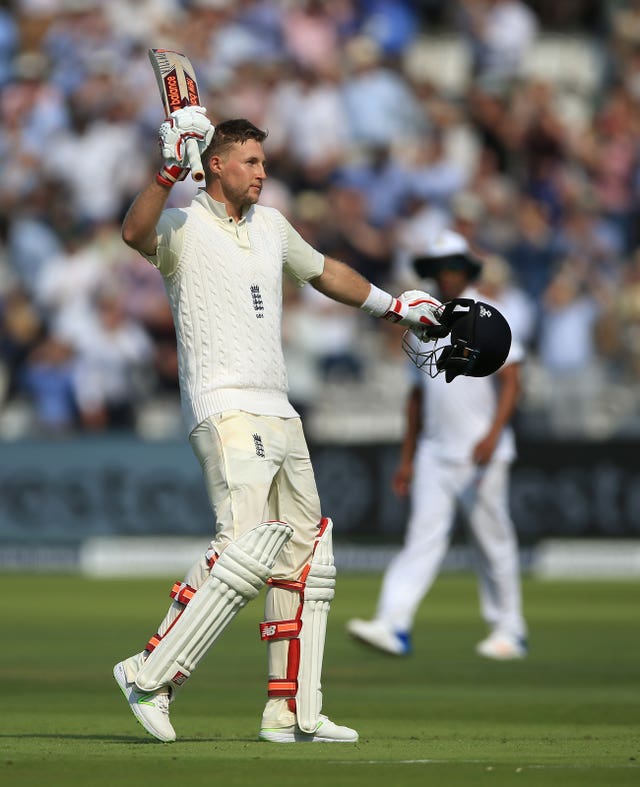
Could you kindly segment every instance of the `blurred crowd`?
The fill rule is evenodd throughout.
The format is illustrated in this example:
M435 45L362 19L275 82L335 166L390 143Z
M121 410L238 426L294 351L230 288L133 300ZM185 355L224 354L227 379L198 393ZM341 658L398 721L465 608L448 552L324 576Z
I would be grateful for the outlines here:
M640 415L640 241L638 206L640 183L640 1L417 0L0 0L0 438L125 429L164 436L178 430L175 339L161 276L121 242L119 226L129 202L159 167L157 129L164 116L146 49L158 46L185 51L193 63L211 121L244 116L268 131L269 176L261 201L279 208L315 248L351 264L378 285L395 292L417 285L408 262L425 238L447 225L463 233L485 261L481 290L500 305L528 350L522 427L538 434L596 438L637 432ZM306 289L286 288L285 337L293 402L308 414L341 385L356 409L363 410L376 370L403 367L399 332ZM196 189L190 178L173 188L170 205L187 205Z

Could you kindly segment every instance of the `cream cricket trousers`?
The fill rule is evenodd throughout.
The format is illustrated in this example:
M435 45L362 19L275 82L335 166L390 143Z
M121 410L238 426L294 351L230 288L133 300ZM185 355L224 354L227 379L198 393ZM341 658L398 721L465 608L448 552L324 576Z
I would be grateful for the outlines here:
M449 462L433 456L426 441L420 441L415 459L410 514L404 546L392 561L385 574L376 615L396 631L410 631L419 604L434 582L448 548L457 505L462 508L475 547L481 614L492 630L498 629L518 637L527 634L522 612L518 549L514 526L509 515L508 498L509 462L494 460L482 468L471 462Z
M241 411L229 411L209 417L190 433L190 443L202 467L208 497L216 514L216 531L209 548L219 554L239 536L263 522L275 519L284 521L293 528L294 534L278 556L272 575L278 579L297 580L310 558L321 517L320 504L308 450L300 419L252 415ZM197 591L211 572L204 549L202 557L188 570L183 582ZM182 609L180 603L174 602L158 630L159 635L164 635ZM272 618L276 611L269 610Z
M300 419L253 415L242 411L228 411L209 417L194 429L189 438L192 448L202 467L207 492L217 520L215 535L210 546L219 555L229 543L262 522L277 519L285 522L293 528L294 535L282 551L274 567L274 579L297 579L310 558L321 515L319 498L309 454Z

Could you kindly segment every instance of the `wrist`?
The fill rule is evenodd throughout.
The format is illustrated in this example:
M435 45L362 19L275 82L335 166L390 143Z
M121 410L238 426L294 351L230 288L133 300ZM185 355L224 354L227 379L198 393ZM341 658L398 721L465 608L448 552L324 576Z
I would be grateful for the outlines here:
M364 311L372 316L387 319L393 322L398 322L404 318L408 310L407 306L387 292L371 284L369 293L366 299L360 307Z
M159 171L156 175L156 180L162 187L171 188L176 182L184 180L188 172L188 168L183 167L176 163L167 162Z
M156 173L155 178L156 183L165 189L170 190L176 181L168 179L162 169Z

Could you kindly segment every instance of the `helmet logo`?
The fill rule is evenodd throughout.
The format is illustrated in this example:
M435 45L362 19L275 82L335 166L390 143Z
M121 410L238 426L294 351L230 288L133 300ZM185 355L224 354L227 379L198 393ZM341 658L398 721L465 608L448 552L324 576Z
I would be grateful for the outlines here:
M492 312L483 305L479 304L478 312L478 316L483 317L490 317L492 316Z

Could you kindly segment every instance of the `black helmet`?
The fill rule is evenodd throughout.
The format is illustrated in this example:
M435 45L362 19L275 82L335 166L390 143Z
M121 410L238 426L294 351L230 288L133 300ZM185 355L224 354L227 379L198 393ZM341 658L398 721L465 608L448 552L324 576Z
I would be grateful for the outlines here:
M503 365L509 353L511 345L511 332L508 322L495 306L482 302L464 298L458 298L448 302L445 306L440 319L441 325L450 329L450 344L443 347L419 341L410 331L406 331L403 341L403 348L415 365L433 377L444 371L446 382L450 382L458 375L482 377L492 374Z

